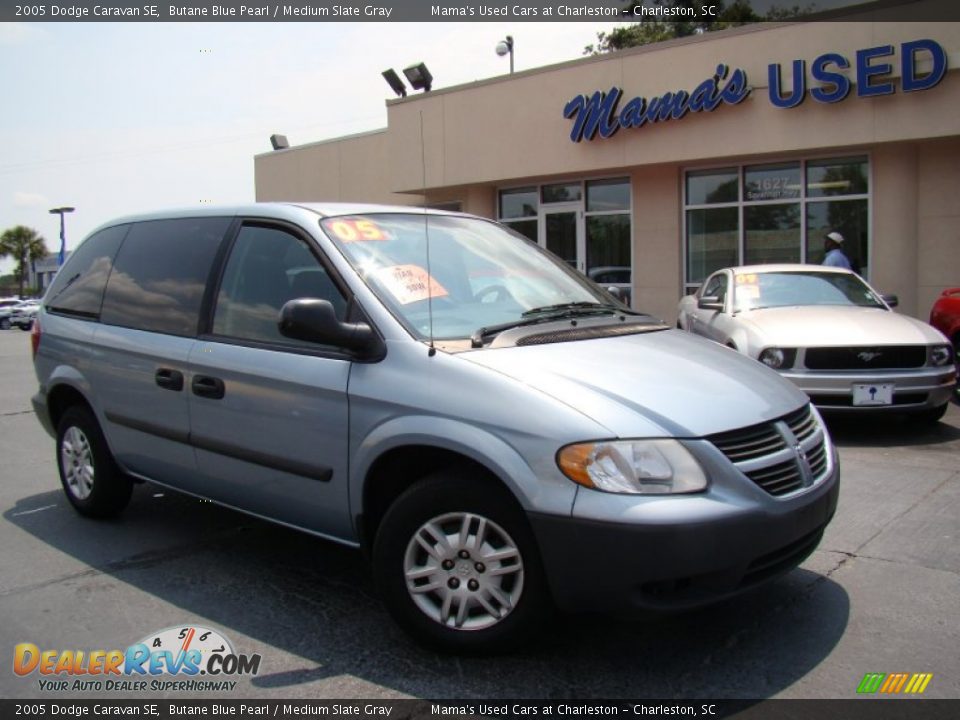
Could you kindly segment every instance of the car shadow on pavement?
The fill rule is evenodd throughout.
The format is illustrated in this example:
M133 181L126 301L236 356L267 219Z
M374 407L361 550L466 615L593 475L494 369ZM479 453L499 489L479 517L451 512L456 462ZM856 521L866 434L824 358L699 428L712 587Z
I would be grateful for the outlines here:
M937 423L925 423L906 415L880 415L823 414L833 440L840 446L861 447L902 447L943 445L950 449L960 450L960 411L955 400L943 420Z
M343 696L345 687L366 697L400 694L432 699L449 698L766 698L785 690L812 671L833 650L846 630L850 611L848 593L828 576L801 568L753 593L701 610L665 616L611 615L550 616L545 632L515 653L494 658L443 656L417 646L395 626L380 603L359 552L147 484L137 486L129 509L115 521L93 521L78 516L59 491L23 498L3 517L42 543L80 562L79 570L62 579L75 586L93 575L90 585L115 587L101 605L85 604L94 621L135 642L153 629L192 621L222 630L242 652L259 652L265 657L260 674L245 687L242 682L234 696ZM117 589L111 579L154 597L142 602L155 610L132 608L110 625ZM44 602L54 603L56 577L39 584L11 588L4 594L31 593L28 607L40 612Z

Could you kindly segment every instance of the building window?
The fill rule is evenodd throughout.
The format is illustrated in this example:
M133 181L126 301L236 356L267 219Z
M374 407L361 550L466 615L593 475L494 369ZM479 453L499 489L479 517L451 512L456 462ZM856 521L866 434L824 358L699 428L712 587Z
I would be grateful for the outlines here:
M539 209L538 192L536 187L527 187L501 191L499 202L499 217L501 222L534 242L538 242L538 224L537 220Z
M820 263L823 259L823 238L828 231L837 230L846 237L845 251L864 276L868 276L869 246L868 222L869 174L868 158L852 157L771 163L686 172L684 187L685 226L685 285L688 293L716 270L730 265L773 263Z
M499 194L498 219L504 224L551 251L570 265L592 278L613 273L629 282L632 270L631 189L629 178L607 178L593 180L565 182L502 190Z

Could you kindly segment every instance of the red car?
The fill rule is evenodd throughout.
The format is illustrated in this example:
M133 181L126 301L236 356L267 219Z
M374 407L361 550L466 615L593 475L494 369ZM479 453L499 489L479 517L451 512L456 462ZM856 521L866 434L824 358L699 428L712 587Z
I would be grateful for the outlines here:
M930 317L930 324L943 333L953 344L958 366L960 368L960 287L946 289L932 306ZM960 393L960 384L956 392Z

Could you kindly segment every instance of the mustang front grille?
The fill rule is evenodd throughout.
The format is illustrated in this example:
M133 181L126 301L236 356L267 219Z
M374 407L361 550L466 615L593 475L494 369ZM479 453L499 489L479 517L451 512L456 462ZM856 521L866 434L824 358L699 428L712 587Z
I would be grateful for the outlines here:
M927 347L923 345L912 345L910 346L888 346L820 347L806 348L804 363L806 368L814 370L877 370L919 368L925 366L927 359Z

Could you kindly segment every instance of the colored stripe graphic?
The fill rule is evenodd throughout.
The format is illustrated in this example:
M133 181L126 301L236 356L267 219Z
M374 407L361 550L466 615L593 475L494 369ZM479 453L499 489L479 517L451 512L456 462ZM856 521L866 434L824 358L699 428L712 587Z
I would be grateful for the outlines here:
M856 691L857 693L870 694L877 692L886 675L883 673L867 673L862 680Z
M880 673L866 673L857 688L856 692L862 694L872 694L878 692L882 694L923 694L933 677L933 673L894 673L890 674Z

